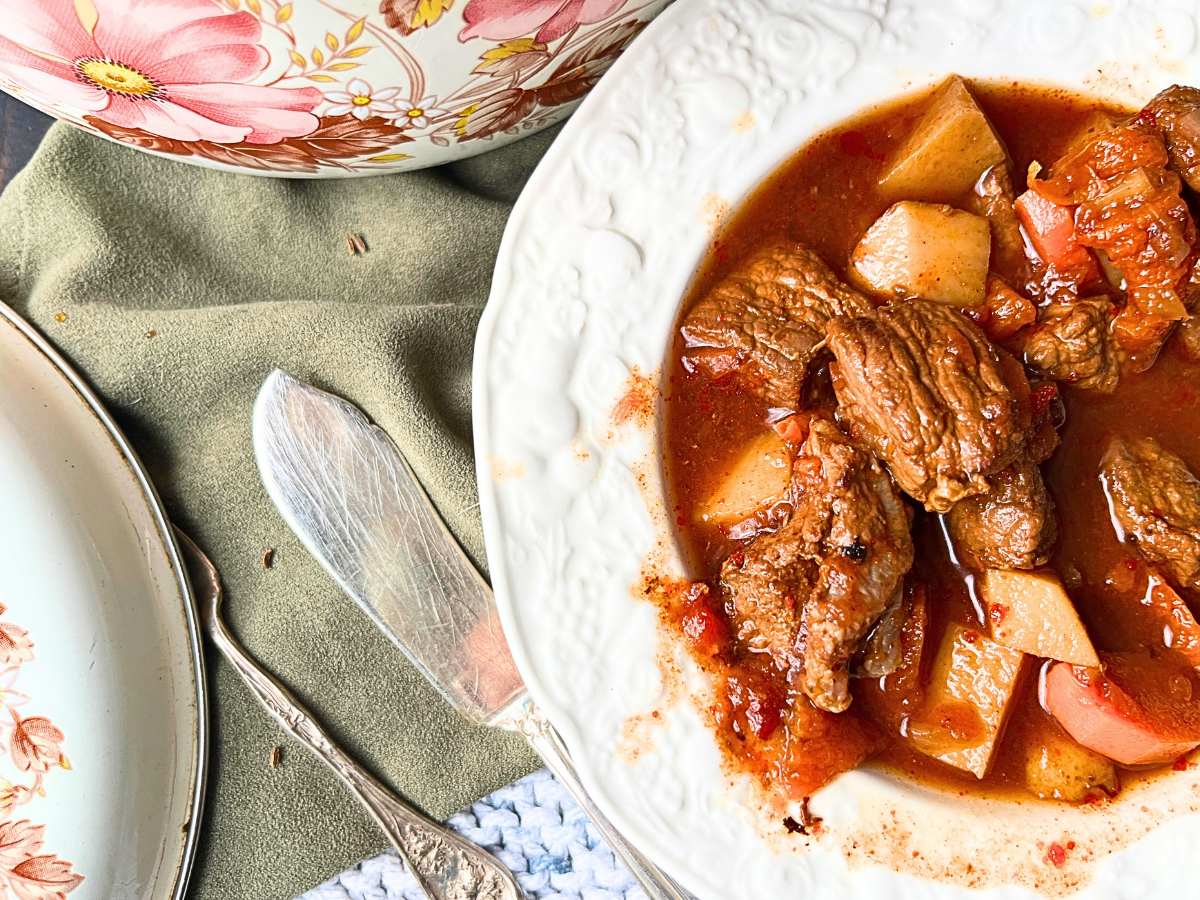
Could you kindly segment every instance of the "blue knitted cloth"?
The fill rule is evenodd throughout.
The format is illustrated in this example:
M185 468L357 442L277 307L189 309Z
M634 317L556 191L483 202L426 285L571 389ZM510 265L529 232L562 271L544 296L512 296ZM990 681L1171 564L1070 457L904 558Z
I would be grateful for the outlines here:
M449 825L470 840L492 852L513 871L526 895L534 900L645 900L645 896L570 796L548 772L542 770L501 789L450 818ZM415 883L395 853L389 851L367 860L302 895L298 900L424 900Z

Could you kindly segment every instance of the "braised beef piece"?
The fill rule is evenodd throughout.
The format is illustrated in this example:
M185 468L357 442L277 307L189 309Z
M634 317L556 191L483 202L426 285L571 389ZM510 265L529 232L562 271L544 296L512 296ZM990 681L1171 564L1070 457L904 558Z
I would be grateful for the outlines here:
M815 418L794 464L791 489L792 516L778 531L758 537L741 552L732 554L722 566L720 584L742 640L754 648L766 651L797 680L798 686L818 708L838 713L849 707L849 659L892 600L913 560L909 512L890 478L870 453L853 445L830 419Z
M988 221L992 238L990 268L1009 284L1023 288L1030 283L1033 275L1015 208L1016 195L1007 164L992 166L983 173L976 184L973 195L967 206L968 210L985 217Z
M1110 314L1111 304L1107 297L1052 303L1043 308L1038 325L1031 329L1024 342L1024 358L1027 365L1049 378L1101 393L1112 393L1119 382L1122 355L1112 336Z
M1057 535L1057 528L1054 504L1036 464L1030 461L1023 461L989 478L990 492L961 500L947 513L947 525L960 559L975 568L1031 569L1046 563Z
M1138 116L1139 120L1151 125L1161 133L1166 142L1172 169L1179 174L1192 190L1200 192L1200 89L1176 85L1163 90L1150 101Z
M732 616L738 638L755 652L767 652L781 669L794 672L801 667L800 628L800 604L814 592L817 578L817 549L805 541L799 521L787 521L777 531L761 534L740 551L730 554L722 565L719 579L720 591Z
M841 419L853 436L885 462L901 488L932 511L946 512L960 499L989 490L988 478L1021 458L1029 432L1028 384L1019 363L991 344L975 325L953 309L923 300L894 301L866 316L836 318L829 326L829 345L836 360L831 369Z
M1118 437L1111 440L1101 464L1101 480L1110 501L1110 509L1120 538L1135 545L1147 560L1164 568L1167 575L1182 588L1200 588L1200 482L1179 457L1164 448L1153 438L1126 439Z
M747 373L772 406L795 410L810 360L825 337L827 322L834 316L864 313L872 307L865 297L844 284L812 250L796 242L782 242L756 253L718 284L691 309L680 328L686 344L684 363L689 369L702 368L715 377L737 369Z

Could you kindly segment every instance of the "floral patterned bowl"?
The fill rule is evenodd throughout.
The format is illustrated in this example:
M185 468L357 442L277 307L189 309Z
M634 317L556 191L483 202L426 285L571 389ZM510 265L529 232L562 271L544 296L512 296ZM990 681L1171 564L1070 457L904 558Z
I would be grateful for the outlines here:
M216 168L297 177L351 176L419 168L475 154L552 124L568 113L639 31L670 0L386 0L366 2L359 0L0 0L0 86L24 101L84 129L144 150Z

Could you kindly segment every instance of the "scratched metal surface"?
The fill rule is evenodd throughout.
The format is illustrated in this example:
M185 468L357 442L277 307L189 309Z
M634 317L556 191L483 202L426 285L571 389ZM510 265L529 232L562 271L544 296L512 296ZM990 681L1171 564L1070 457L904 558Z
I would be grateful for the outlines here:
M262 387L254 411L254 448L267 490L294 531L344 589L460 712L485 723L523 690L498 621L489 588L451 536L394 442L351 404L276 371Z

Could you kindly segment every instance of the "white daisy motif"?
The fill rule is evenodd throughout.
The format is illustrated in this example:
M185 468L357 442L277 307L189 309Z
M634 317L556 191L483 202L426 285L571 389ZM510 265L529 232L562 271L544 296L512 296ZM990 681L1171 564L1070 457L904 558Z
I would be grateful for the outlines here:
M396 118L409 127L423 128L429 125L430 120L446 115L446 111L436 107L437 101L436 97L430 96L422 99L418 102L400 106L397 112L393 114Z
M360 120L366 120L370 115L395 116L399 112L393 100L400 93L399 88L386 88L374 91L369 83L359 78L353 78L346 86L347 90L330 92L325 94L326 99L334 104L328 110L327 114L335 116L350 113Z

